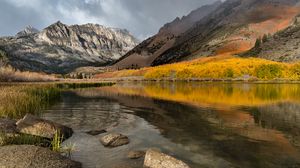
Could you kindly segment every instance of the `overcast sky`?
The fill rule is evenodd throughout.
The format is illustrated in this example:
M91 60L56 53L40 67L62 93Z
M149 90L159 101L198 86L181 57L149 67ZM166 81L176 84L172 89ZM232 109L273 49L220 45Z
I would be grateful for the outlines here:
M59 20L64 23L69 24L75 24L96 23L111 27L126 28L134 35L141 40L156 33L161 26L179 16L180 17L187 14L191 11L205 4L211 3L216 0L0 0L0 36L14 35L21 30L30 25L41 30L51 24Z

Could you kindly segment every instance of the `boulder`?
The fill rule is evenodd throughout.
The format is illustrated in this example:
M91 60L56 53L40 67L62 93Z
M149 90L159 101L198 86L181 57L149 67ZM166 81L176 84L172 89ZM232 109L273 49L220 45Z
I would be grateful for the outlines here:
M144 163L144 167L149 168L189 168L189 166L185 163L175 158L165 154L152 149L148 149L146 153Z
M101 129L103 130L93 130L86 132L87 134L95 136L101 134L105 133L108 131Z
M18 132L17 131L16 121L8 119L0 118L0 132L3 133L7 134L8 133L14 134Z
M129 138L127 136L120 134L116 133L113 133L106 135L101 138L100 141L105 147L116 147L128 144L129 142Z
M8 141L8 139L18 134L17 129L16 122L13 120L1 118L0 121L0 146L5 145L6 145L7 141Z
M144 156L145 156L145 152L143 151L131 151L127 154L127 158L132 159L138 159Z
M27 114L23 119L19 120L16 124L17 124L17 128L20 133L28 134L42 137L52 139L58 130L63 137L65 139L66 139L72 136L73 132L73 130L72 129L62 125L55 123L51 121L45 120L38 117L34 116L30 114Z
M13 146L8 146L0 147L0 167L3 168L81 168L81 164L78 162L73 161L61 155L46 148L28 145L11 145Z

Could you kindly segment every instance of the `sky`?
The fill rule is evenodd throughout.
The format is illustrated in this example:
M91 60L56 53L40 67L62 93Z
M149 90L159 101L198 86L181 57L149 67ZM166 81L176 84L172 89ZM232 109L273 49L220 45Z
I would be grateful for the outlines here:
M163 26L166 23L171 21L177 17L181 17L187 14L193 10L205 4L213 3L216 0L0 0L0 36L7 36L14 35L29 25L40 30L58 21L62 22L69 25L74 24L78 24L95 23L110 27L123 28L128 30L136 37L141 40L142 40L158 32L159 28Z

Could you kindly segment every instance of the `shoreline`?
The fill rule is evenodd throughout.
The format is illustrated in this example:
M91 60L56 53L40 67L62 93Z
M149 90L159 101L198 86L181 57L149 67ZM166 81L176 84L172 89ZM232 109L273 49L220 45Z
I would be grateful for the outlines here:
M171 82L169 83L176 82L189 83L189 82L208 83L244 83L263 84L300 84L300 80L287 80L283 79L265 80L257 80L252 79L250 80L234 79L206 79L202 78L184 79L175 79L177 78L172 79L168 78L160 79L145 79L144 77L140 77L134 76L136 77L128 77L108 78L100 78L96 81L101 82L117 82L115 83L122 82L167 82Z

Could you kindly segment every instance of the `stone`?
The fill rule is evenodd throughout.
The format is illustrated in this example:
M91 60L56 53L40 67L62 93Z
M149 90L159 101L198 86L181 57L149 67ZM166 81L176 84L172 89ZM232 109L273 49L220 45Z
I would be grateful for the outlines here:
M11 145L13 146L8 146L0 147L0 167L3 168L81 168L81 163L73 161L63 156L58 153L54 152L47 148L45 148L29 145Z
M131 151L127 154L127 158L132 159L138 159L144 156L145 156L145 152L143 151Z
M152 149L148 149L146 153L144 163L144 167L149 168L189 168L189 166L185 163L173 157L157 151Z
M14 135L18 135L17 129L16 122L13 120L8 119L0 118L0 146L6 145L8 141L10 138L16 136Z
M17 133L17 129L16 122L13 120L8 119L0 118L0 133L4 133L6 134L8 133L13 134Z
M112 133L107 135L106 135L101 138L100 141L105 147L116 147L128 144L129 142L129 138L127 136L117 133Z
M101 134L108 132L105 130L92 130L85 133L87 133L87 134L95 136Z
M73 131L71 128L55 123L51 121L45 120L35 116L31 115L32 114L27 114L24 118L20 120L17 123L16 122L18 131L21 133L37 136L46 138L51 139L52 139L58 130L65 140L66 139L72 136L73 132Z

